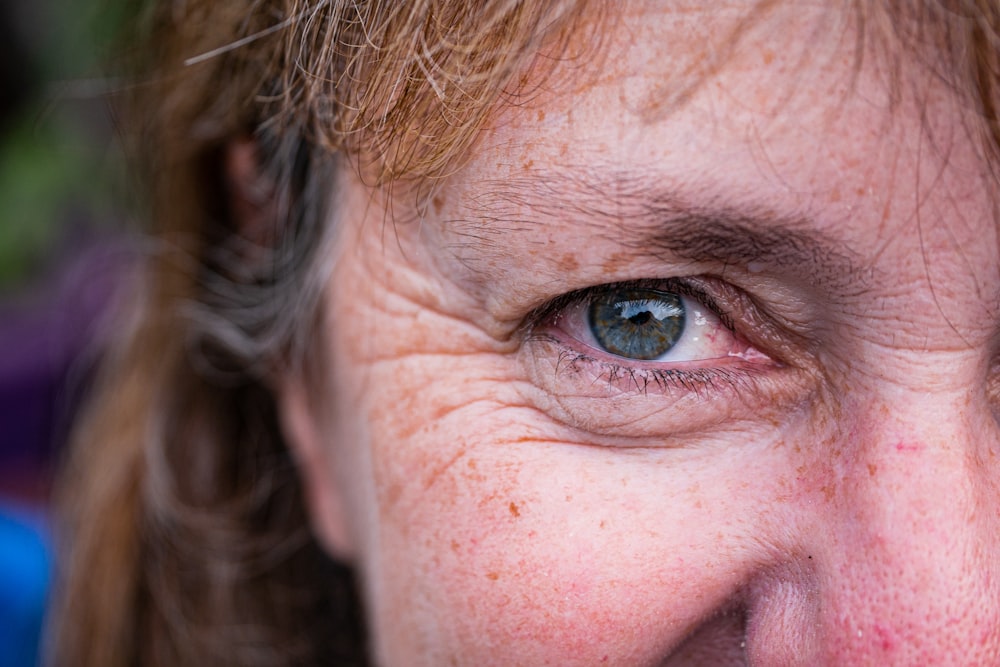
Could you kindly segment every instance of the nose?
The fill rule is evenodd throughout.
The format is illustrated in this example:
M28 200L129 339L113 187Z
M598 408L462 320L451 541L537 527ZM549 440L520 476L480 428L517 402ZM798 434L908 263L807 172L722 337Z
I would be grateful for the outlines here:
M987 399L964 392L924 392L914 389L897 391L888 399L859 401L852 418L840 420L842 431L824 444L826 488L811 496L794 562L785 562L780 573L763 576L756 588L748 626L748 644L752 664L869 665L1000 665L1000 473L996 455L1000 435Z

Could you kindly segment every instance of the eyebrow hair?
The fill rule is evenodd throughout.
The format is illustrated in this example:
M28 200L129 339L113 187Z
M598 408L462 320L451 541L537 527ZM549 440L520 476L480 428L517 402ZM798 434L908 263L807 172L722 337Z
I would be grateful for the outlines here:
M769 210L752 206L742 208L718 207L683 208L674 205L667 207L652 205L648 209L649 224L637 232L638 244L664 250L674 257L692 261L751 267L759 265L783 271L790 270L813 276L817 282L839 282L857 273L855 255L847 244L818 230L809 217L783 216Z
M501 251L509 252L517 233L554 219L574 218L585 232L614 243L639 256L661 257L670 262L686 261L749 268L755 265L803 275L814 283L844 283L857 276L858 255L846 242L819 228L816 220L807 214L783 213L757 202L727 202L719 195L687 184L671 190L642 176L605 170L597 177L591 168L584 170L537 171L523 177L481 183L472 201L475 219L468 221L462 234L470 244L499 244Z

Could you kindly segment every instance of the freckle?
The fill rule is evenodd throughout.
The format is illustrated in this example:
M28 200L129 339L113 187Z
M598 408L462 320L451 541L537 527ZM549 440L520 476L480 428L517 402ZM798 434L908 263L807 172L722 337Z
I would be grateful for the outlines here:
M604 273L616 273L620 267L630 265L633 262L623 253L613 253L602 265L602 269Z
M460 544L455 540L451 540L451 546L452 550L457 552L460 548Z
M868 471L870 476L873 477L876 475L877 471L877 465L875 464L869 464L867 465Z
M579 263L574 254L567 254L562 257L559 263L559 267L561 271L566 273L574 271L579 268Z
M893 649L894 643L891 633L887 628L879 624L875 624L874 630L880 642L881 646L884 651L889 651Z
M509 507L510 514L514 517L519 517L520 513L518 505L514 502L510 502Z
M469 459L467 463L468 467L472 469L476 469L476 460L474 459Z
M445 202L445 198L441 195L437 195L432 198L432 202L434 209L436 213L440 213L443 207Z
M773 51L767 48L763 53L763 61L765 65L770 65L774 61L775 55Z
M602 528L602 529L606 527L606 522L607 521L604 520L600 521L599 527Z
M491 580L495 581L499 579L499 574L494 572L489 572L491 573L487 573L486 577Z
M545 111L540 109L537 113L537 119L539 122L544 121L546 116Z
M565 501L568 502L572 501L573 496L571 495L566 495L565 497Z

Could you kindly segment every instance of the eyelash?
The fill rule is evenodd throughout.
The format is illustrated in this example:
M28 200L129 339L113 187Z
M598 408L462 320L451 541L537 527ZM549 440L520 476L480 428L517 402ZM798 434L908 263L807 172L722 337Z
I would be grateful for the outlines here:
M540 340L553 343L560 348L556 371L566 366L577 370L582 364L597 369L597 378L619 388L623 380L631 389L645 395L652 388L664 393L673 390L699 394L724 388L741 390L752 384L760 371L748 369L747 364L756 362L734 363L729 367L676 368L677 362L671 368L657 368L656 363L664 364L668 362L633 362L607 353L605 359L584 351L564 339L567 335L558 335L548 330L556 325L550 323L562 313L575 306L619 290L658 290L688 297L695 300L712 312L731 333L741 339L731 313L719 305L719 300L692 279L669 278L665 279L647 279L592 286L559 296L531 313L526 320L527 340Z

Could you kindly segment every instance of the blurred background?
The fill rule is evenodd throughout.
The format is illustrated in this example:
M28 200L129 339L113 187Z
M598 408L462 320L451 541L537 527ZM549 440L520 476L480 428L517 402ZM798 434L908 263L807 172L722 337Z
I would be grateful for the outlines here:
M123 156L109 99L122 85L109 75L115 65L109 53L123 21L108 0L1 0L0 5L0 666L27 667L38 663L40 637L54 566L51 526L50 497L54 471L63 453L70 424L86 392L115 290L122 277L132 226L124 212L128 197Z

